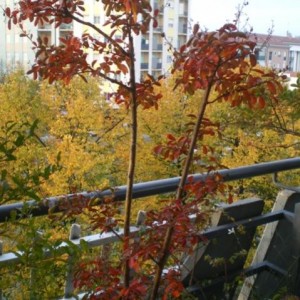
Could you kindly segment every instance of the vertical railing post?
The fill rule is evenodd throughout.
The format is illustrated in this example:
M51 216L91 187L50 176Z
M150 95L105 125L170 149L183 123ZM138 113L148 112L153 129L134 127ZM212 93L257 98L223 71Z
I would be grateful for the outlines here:
M0 256L4 255L3 254L3 242L4 241L0 240ZM0 300L3 300L3 292L1 287L0 290Z
M294 253L296 260L295 266L295 270L293 274L294 280L294 286L295 294L300 297L300 203L296 203L295 205L294 214L294 219L293 223L295 239L295 245L294 249L295 253Z
M37 275L37 268L36 266L32 266L30 269L30 300L34 300L37 298L36 291L35 286L39 279ZM32 244L31 251L34 251L35 246L39 243L42 238L43 233L41 231L37 231ZM36 264L36 262L33 263Z
M109 268L109 259L111 255L112 251L112 245L113 244L109 243L102 246L102 250L100 254L100 257L102 261L104 270L108 272ZM106 224L107 228L111 227L115 222L115 218L109 218L106 220ZM108 232L112 232L112 229L106 231L108 234Z
M136 226L139 227L143 226L145 224L146 216L146 212L141 210L139 210L137 215L136 222ZM138 233L136 237L134 237L133 242L136 245L140 245L140 241L141 239L139 234ZM131 277L133 277L134 276L135 272L132 268L131 270Z
M146 218L146 212L141 210L140 210L137 215L136 226L139 226L137 227L144 225Z
M73 296L74 290L74 283L73 285L74 277L74 266L76 257L73 255L69 255L67 263L67 269L65 287L64 294L64 298L70 298ZM81 235L81 228L79 224L72 224L70 231L70 235L69 238L71 241L77 239L79 239Z

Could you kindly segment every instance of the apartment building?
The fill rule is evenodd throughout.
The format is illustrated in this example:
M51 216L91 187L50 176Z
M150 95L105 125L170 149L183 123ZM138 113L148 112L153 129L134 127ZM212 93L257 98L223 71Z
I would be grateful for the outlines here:
M270 37L264 34L254 34L252 38L257 42L257 48L256 52L259 64L264 66L278 70L286 71L294 73L296 72L300 72L300 38L296 38L289 36L279 36L273 35Z
M20 36L21 32L19 28L14 25L11 30L8 30L5 18L2 12L0 15L0 72L4 72L12 69L16 67L21 68L27 70L34 61L35 56L32 50L32 45L28 39L22 38ZM33 34L33 38L36 39L37 35L37 31L30 22L24 22L24 29L31 32ZM0 7L12 6L13 2L12 0L0 0Z
M135 37L137 80L140 80L145 74L149 73L155 76L162 74L168 73L172 60L172 54L170 50L170 44L175 48L179 47L187 40L188 34L188 22L190 14L190 0L150 0L152 7L159 10L158 20L158 25L155 29L152 25L145 35ZM26 71L34 61L34 54L31 43L25 38L20 38L20 33L18 28L14 28L9 31L5 24L5 16L0 16L0 32L2 33L0 37L0 69L4 71L13 69L17 67L23 67ZM79 36L89 29L83 25L77 23L71 24L63 24L58 28L54 28L54 25L46 24L40 25L37 29L29 23L25 25L27 31L34 35L34 39L38 36L42 37L46 36L51 43L58 44L60 38L71 34L75 36ZM94 0L85 0L85 6L84 19L97 25L101 26L105 21L105 15L101 2ZM88 56L90 61L97 59L102 60L98 53L90 52ZM0 0L0 4L3 6L13 6L13 0ZM109 26L105 30L110 31ZM163 37L163 32L166 40Z
M136 38L136 47L138 55L136 56L137 62L137 71L142 77L146 74L149 73L155 76L164 73L168 73L172 60L172 53L169 49L171 44L174 48L178 48L187 41L188 34L189 30L188 26L188 22L190 14L190 0L152 0L151 3L153 8L159 10L159 14L157 19L158 23L157 27L151 27L148 33ZM162 35L164 32L164 38Z

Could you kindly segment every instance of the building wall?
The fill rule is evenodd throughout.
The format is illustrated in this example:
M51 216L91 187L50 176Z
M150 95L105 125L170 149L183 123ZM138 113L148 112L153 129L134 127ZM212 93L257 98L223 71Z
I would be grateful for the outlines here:
M0 55L0 74L5 71L6 57L6 46L5 48L6 42L6 32L5 28L6 28L5 22L5 18L2 12L0 15ZM5 3L5 0L0 0L0 7L4 7Z
M169 74L172 61L172 48L178 48L187 41L188 33L188 20L190 15L189 0L151 0L152 9L159 9L159 14L157 18L158 24L157 28L150 27L149 32L137 38L137 44L141 45L140 50L141 55L136 55L136 68L141 79L148 74L148 73L155 77L162 74ZM164 33L164 38L162 37L162 33Z
M266 48L266 54L265 56L266 66L269 67L279 70L282 70L287 68L288 67L288 63L289 47L285 47L275 46L270 45L270 46Z
M287 36L273 36L269 37L266 35L255 34L255 38L257 42L257 55L258 61L261 65L278 70L287 70L293 72L300 72L300 38L294 38Z
M16 26L12 26L11 30L8 30L6 22L6 17L1 13L0 20L0 72L5 72L13 70L16 68L23 68L26 72L33 63L35 58L34 52L32 50L32 45L28 38L23 38L19 35L23 32ZM33 35L34 40L37 35L36 29L28 22L24 22L23 27L26 32ZM3 7L10 5L11 6L13 1L9 0L0 0L0 5Z
M153 8L160 10L158 17L158 27L154 28L150 25L149 32L141 36L135 36L137 81L148 73L155 76L169 72L172 61L172 55L168 41L175 49L181 46L187 39L188 34L189 0L150 0ZM32 46L29 40L19 37L20 33L18 27L13 27L11 31L6 28L4 17L1 15L0 24L1 33L0 44L4 46L0 48L0 68L2 63L5 69L12 69L18 66L22 67L27 71L33 63L35 55L31 48ZM59 39L65 35L72 34L79 37L83 33L88 31L96 37L97 33L93 32L85 26L77 23L63 25L58 28L54 28L54 24L43 24L39 25L38 29L27 23L27 30L35 36L47 37L50 42L57 45L60 43ZM85 0L85 6L84 19L97 25L102 25L105 21L105 13L101 2L94 0ZM96 59L101 62L101 55L88 50L88 58L90 62ZM1 6L12 6L13 0L0 0ZM108 33L112 30L106 25L103 29ZM168 42L161 36L163 31Z

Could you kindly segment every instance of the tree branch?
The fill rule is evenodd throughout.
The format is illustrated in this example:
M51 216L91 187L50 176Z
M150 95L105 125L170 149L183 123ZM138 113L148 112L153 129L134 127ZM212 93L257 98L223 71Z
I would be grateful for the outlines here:
M108 41L121 51L122 54L126 57L130 57L130 53L129 53L114 40L111 36L107 34L99 28L93 24L89 22L83 20L77 17L72 14L66 9L65 8L65 12L66 16L71 18L77 22L81 24L85 25L93 29L98 33L108 40Z
M127 250L129 246L130 226L131 211L132 201L132 196L134 180L136 162L137 142L137 132L138 128L137 113L138 101L137 96L135 76L135 62L134 43L132 34L130 28L128 31L129 44L130 58L131 65L130 66L130 76L131 98L131 104L130 102L131 110L132 127L131 132L131 139L130 156L128 169L127 186L125 204L125 209L124 232L124 250ZM126 258L125 262L124 271L124 284L127 289L130 283L130 274L129 259Z

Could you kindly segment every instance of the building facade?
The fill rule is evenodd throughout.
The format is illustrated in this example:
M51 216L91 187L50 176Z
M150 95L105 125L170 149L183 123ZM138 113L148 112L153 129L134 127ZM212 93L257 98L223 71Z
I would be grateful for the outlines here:
M176 49L186 42L188 35L188 22L190 14L190 0L150 0L153 9L158 9L159 13L157 19L158 23L157 27L150 26L149 31L145 34L135 37L137 81L148 73L154 76L162 74L168 73L172 60L172 53L170 49L170 44ZM0 68L3 71L12 70L17 67L22 67L27 71L34 62L35 56L30 41L26 38L20 38L20 32L17 26L8 31L5 21L5 17L1 15L0 20L0 29L2 34L0 36ZM33 27L29 22L25 24L25 29L32 34L34 39L38 36L41 37L47 37L52 44L59 44L60 38L68 35L81 36L81 34L87 31L92 32L88 28L81 24L76 23L72 24L62 24L59 28L55 28L53 24L42 24L37 27ZM94 0L85 0L85 11L83 17L85 20L99 26L105 22L105 13L101 2ZM91 62L96 59L101 61L101 57L97 53L89 52L88 58ZM13 6L13 0L0 0L2 7L9 6ZM104 27L108 32L110 27Z
M256 52L259 64L267 67L275 69L279 71L287 71L293 73L300 72L300 38L294 38L290 36L273 36L269 37L268 35L260 34L254 34L253 38L257 43L257 47Z
M12 70L15 68L23 68L26 70L28 70L30 66L34 61L35 56L33 51L31 42L26 38L21 38L20 36L21 32L19 28L15 26L12 26L11 30L8 30L5 18L2 12L0 15L0 72L4 72ZM37 31L30 22L24 22L24 29L32 33L34 40L37 36ZM8 0L0 0L0 7L12 6L14 1Z
M143 77L148 73L154 76L162 74L168 73L172 62L172 50L169 49L171 44L173 48L178 48L187 41L188 33L189 33L188 22L190 14L190 0L151 0L152 9L158 9L159 13L157 18L158 26L156 27L151 26L148 33L136 38L136 47L138 55L136 56L137 62L136 66L138 73Z

